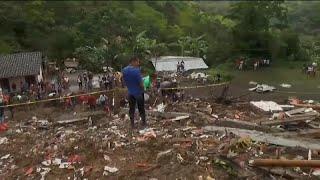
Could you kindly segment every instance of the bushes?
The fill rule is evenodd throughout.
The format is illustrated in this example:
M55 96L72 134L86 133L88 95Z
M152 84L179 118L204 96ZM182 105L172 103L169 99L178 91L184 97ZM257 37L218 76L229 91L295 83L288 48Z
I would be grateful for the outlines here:
M221 65L220 65L214 68L214 67L207 70L207 74L211 76L209 76L209 80L210 80L214 81L217 74L220 74L221 76L221 80L224 82L230 81L234 78L234 74L232 72L231 74L230 68L231 70L231 65L230 63L226 63Z

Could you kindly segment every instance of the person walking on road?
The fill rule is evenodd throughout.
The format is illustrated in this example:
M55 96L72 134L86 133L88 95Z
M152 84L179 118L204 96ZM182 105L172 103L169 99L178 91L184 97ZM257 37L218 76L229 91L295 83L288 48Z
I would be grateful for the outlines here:
M145 128L146 124L146 119L144 103L144 89L142 77L140 69L140 61L138 57L134 57L130 59L130 64L126 67L124 68L122 72L123 76L123 79L128 90L129 109L129 113L131 124L131 129L135 128L134 122L134 118L136 105L137 104L140 116L142 121L142 124Z

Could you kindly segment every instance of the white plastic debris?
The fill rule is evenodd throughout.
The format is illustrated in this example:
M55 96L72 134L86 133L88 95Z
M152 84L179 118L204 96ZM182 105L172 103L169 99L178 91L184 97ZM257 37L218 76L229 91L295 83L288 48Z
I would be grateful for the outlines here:
M10 156L10 154L6 154L8 155L5 155L0 158L1 160L6 159L8 159Z
M56 95L56 93L50 93L49 92L48 97L52 97Z
M209 158L205 156L200 156L199 159L203 161L207 161Z
M23 132L19 129L18 128L15 132L18 134Z
M50 160L45 160L47 161L43 161L42 164L42 165L46 166L50 166L52 163L52 161Z
M162 102L161 104L157 105L157 111L160 112L164 112L165 108L165 106Z
M45 180L45 177L47 174L48 173L52 170L49 168L41 168L42 172L40 172L41 178L40 180Z
M261 92L267 92L272 91L276 89L274 86L270 86L265 84L258 84L257 86L253 88L249 88L249 91L255 91L260 93Z
M216 114L211 114L211 116L217 119L220 117Z
M106 171L110 173L115 173L119 171L119 169L115 167L113 167L105 166L104 169L104 171Z
M285 88L291 88L293 86L290 84L283 83L279 85L282 87Z

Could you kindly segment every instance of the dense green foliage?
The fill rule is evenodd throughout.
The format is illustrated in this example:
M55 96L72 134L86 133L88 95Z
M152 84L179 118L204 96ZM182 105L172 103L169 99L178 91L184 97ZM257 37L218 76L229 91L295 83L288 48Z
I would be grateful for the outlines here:
M127 63L128 58L133 55L139 56L143 59L163 55L179 55L203 57L209 65L220 64L240 56L259 57L269 57L273 60L304 61L319 60L320 54L320 36L316 35L319 30L318 26L320 22L320 2L293 2L271 1L208 2L204 1L196 2L178 1L54 1L1 1L0 20L2 27L0 31L0 53L8 53L26 51L43 51L52 59L62 65L62 60L68 57L79 57L82 67L95 71L101 71L102 65L108 65L118 68Z

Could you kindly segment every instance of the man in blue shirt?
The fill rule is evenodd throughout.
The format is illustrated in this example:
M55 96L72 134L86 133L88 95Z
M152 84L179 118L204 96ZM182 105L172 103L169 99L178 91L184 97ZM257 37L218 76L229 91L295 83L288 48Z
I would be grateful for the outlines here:
M134 117L136 105L137 103L138 107L139 113L142 120L142 125L146 127L146 118L144 104L144 89L142 77L140 69L140 62L139 58L135 57L134 57L130 59L130 64L122 70L123 78L124 82L128 89L129 112L129 114L131 123L131 127L134 128Z

